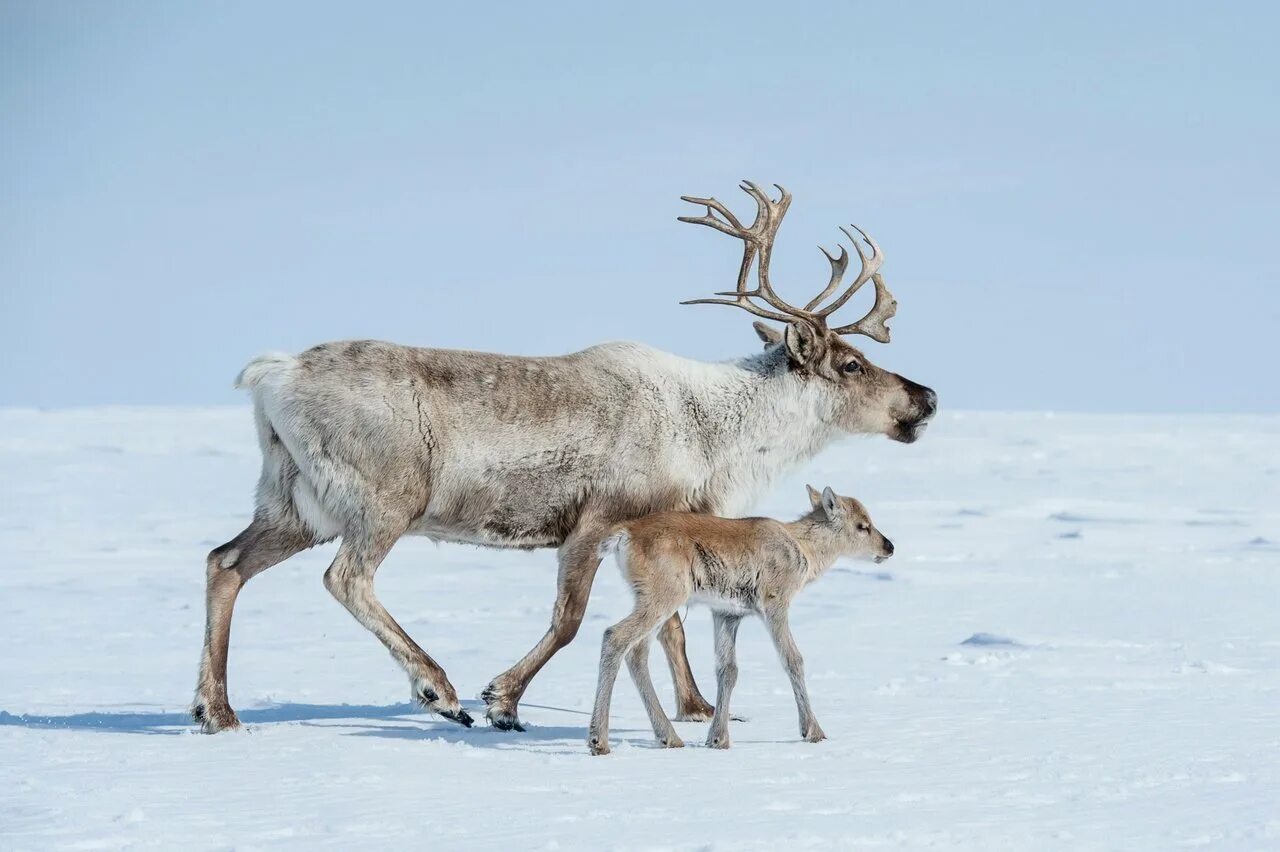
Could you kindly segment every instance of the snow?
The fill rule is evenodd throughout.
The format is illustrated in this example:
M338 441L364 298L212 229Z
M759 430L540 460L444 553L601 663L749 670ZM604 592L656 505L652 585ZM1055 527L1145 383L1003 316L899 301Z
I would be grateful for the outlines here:
M613 755L590 758L584 742L601 632L630 609L620 577L606 564L578 640L548 664L522 703L528 734L464 728L414 712L405 680L378 643L326 595L320 579L334 546L301 555L253 580L240 598L233 634L229 688L248 732L199 736L185 718L202 638L204 553L240 530L249 515L258 459L248 409L105 409L63 411L0 410L0 544L0 849L222 848L739 849L951 846L976 849L1280 847L1280 417L944 414L916 446L867 439L841 443L771 490L761 510L792 517L806 505L805 480L860 497L899 551L887 564L843 564L800 596L792 615L818 717L831 740L814 746L799 741L791 690L758 622L742 626L733 749L721 753L701 747L705 725L676 723L689 748L656 750L635 690L623 674L614 698ZM379 572L379 595L402 623L445 667L462 695L472 696L534 643L548 624L555 570L551 552L500 552L403 540ZM714 689L709 615L696 608L688 614L692 661L704 691ZM666 668L655 651L654 674L670 705Z

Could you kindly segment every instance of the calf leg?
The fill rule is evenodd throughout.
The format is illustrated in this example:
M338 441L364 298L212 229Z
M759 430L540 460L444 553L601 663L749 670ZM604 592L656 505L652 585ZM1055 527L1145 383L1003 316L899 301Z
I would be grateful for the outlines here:
M663 616L655 616L638 607L633 613L605 631L602 644L597 691L587 739L588 747L592 754L601 755L609 753L608 735L611 695L623 658L631 648L657 626Z
M707 737L708 748L727 749L731 743L728 728L731 717L730 697L737 680L738 670L736 659L736 637L742 617L717 612L713 614L715 638L717 684L717 699L714 716Z
M798 710L801 736L809 742L818 742L826 738L811 709L804 677L804 668L803 659L789 627L788 611L783 606L765 612L765 621L776 649L790 679Z
M632 679L640 694L657 739L662 746L668 748L680 748L684 744L663 709L651 679L648 662L649 638L646 634L635 644L627 655L627 663Z
M705 721L711 718L715 708L711 706L701 694L695 682L687 656L685 632L679 614L675 613L665 621L659 633L659 640L667 657L676 694L677 712L676 719L682 721Z
M240 722L229 704L227 692L227 663L231 622L236 598L246 582L254 576L316 543L314 536L285 522L272 521L260 515L235 538L215 549L208 555L206 575L206 628L195 695L191 708L192 717L206 733L239 727Z
M413 641L382 605L374 593L373 581L377 569L402 531L375 533L363 532L345 535L336 557L324 577L326 588L364 627L374 633L410 677L412 697L428 710L468 727L472 725L472 718L460 705L454 688L438 663Z

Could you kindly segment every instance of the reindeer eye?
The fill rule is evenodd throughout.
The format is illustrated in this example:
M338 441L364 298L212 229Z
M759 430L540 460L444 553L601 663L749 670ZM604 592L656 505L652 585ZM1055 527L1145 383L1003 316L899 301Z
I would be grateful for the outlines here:
M848 375L856 374L862 370L862 366L859 362L851 360L845 363L842 367L842 372Z
M857 529L862 532L869 532L870 528L868 524L859 523Z

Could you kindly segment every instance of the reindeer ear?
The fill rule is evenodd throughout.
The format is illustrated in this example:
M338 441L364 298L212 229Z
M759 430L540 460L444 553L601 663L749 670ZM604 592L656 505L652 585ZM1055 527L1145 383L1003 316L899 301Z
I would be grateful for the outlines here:
M803 366L812 363L818 356L822 350L824 343L813 326L806 322L797 321L789 324L785 329L783 338L789 355L792 361L798 365Z
M756 321L752 324L758 336L767 348L782 341L784 336L782 332L760 321Z
M829 519L834 520L844 515L843 508L833 490L829 486L823 489L821 496L821 501L823 509Z
M811 508L817 510L822 504L822 497L821 493L808 484L806 484L807 493L811 502Z

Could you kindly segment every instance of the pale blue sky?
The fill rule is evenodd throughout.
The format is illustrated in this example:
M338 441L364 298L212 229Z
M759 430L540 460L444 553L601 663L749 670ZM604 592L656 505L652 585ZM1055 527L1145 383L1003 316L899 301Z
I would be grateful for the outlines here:
M1279 411L1280 72L1275 4L860 4L417 4L5 2L0 14L0 405L233 402L230 380L252 354L342 338L377 337L415 345L558 354L608 339L636 339L695 358L726 359L756 347L748 315L727 308L679 307L677 301L731 286L740 252L728 237L677 222L681 194L714 194L749 213L737 179L784 183L796 196L774 256L774 282L799 302L823 286L827 267L814 244L834 244L840 222L861 223L886 249L885 278L901 302L892 345L865 342L872 359L938 389L945 407L1103 411Z

